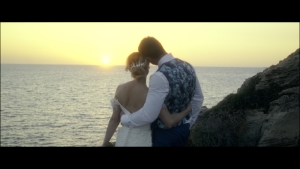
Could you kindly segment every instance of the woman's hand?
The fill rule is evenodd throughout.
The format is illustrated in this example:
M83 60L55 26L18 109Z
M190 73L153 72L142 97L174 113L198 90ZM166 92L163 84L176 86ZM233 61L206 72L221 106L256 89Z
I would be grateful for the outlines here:
M191 102L190 102L187 107L186 110L186 111L190 112L192 110L192 106Z
M166 107L163 107L160 112L159 117L168 128L171 128L186 116L189 114L192 109L192 106L190 102L187 107L184 111L178 113L172 114L171 115Z

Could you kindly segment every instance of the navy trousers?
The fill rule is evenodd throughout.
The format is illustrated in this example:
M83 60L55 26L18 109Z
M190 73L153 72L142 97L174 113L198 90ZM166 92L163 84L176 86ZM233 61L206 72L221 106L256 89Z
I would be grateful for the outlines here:
M176 127L175 127L168 129L164 129L158 128L158 127L152 130L152 147L185 147L187 143L190 133L190 128L189 130L190 125L191 124L187 123Z

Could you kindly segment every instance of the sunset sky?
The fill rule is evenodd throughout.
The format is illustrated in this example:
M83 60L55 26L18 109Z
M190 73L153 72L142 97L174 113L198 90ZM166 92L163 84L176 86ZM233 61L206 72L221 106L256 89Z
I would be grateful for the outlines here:
M141 40L147 36L152 36L158 39L162 44L167 52L190 63L195 66L224 67L268 67L277 63L299 48L299 22L290 23L286 22L273 23L271 22L263 23L247 22L243 23L233 22L215 22L157 22L133 22L131 23L123 22L25 22L18 23L12 22L1 22L1 64L54 64L77 65L124 65L128 55L133 52L138 51L138 46Z

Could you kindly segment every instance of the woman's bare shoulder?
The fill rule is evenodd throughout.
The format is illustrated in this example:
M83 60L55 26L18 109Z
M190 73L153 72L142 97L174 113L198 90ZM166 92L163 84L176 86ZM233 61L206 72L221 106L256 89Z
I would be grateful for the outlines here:
M132 85L132 81L128 81L130 82L127 82L120 84L117 86L117 90L121 90L128 87Z
M130 81L128 82L126 82L121 84L117 86L116 93L116 97L119 97L120 95L124 95L128 90L130 87L131 85L132 87L132 82Z

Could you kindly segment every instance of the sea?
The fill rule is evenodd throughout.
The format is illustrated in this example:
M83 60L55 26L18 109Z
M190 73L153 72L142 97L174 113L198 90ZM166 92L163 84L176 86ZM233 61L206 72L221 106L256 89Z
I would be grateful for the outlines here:
M114 97L115 91L118 85L132 80L130 73L125 71L125 66L119 66L104 67L89 65L47 65L13 64L1 64L1 147L97 147L101 146L109 119L112 113L112 109L110 103L110 99ZM205 99L203 105L210 108L218 103L227 95L236 92L246 79L252 77L266 68L253 67L195 67L196 72ZM149 74L147 78L147 86L149 83L149 77L157 70L157 66L151 65ZM111 139L111 142L115 142L116 136L116 132Z

